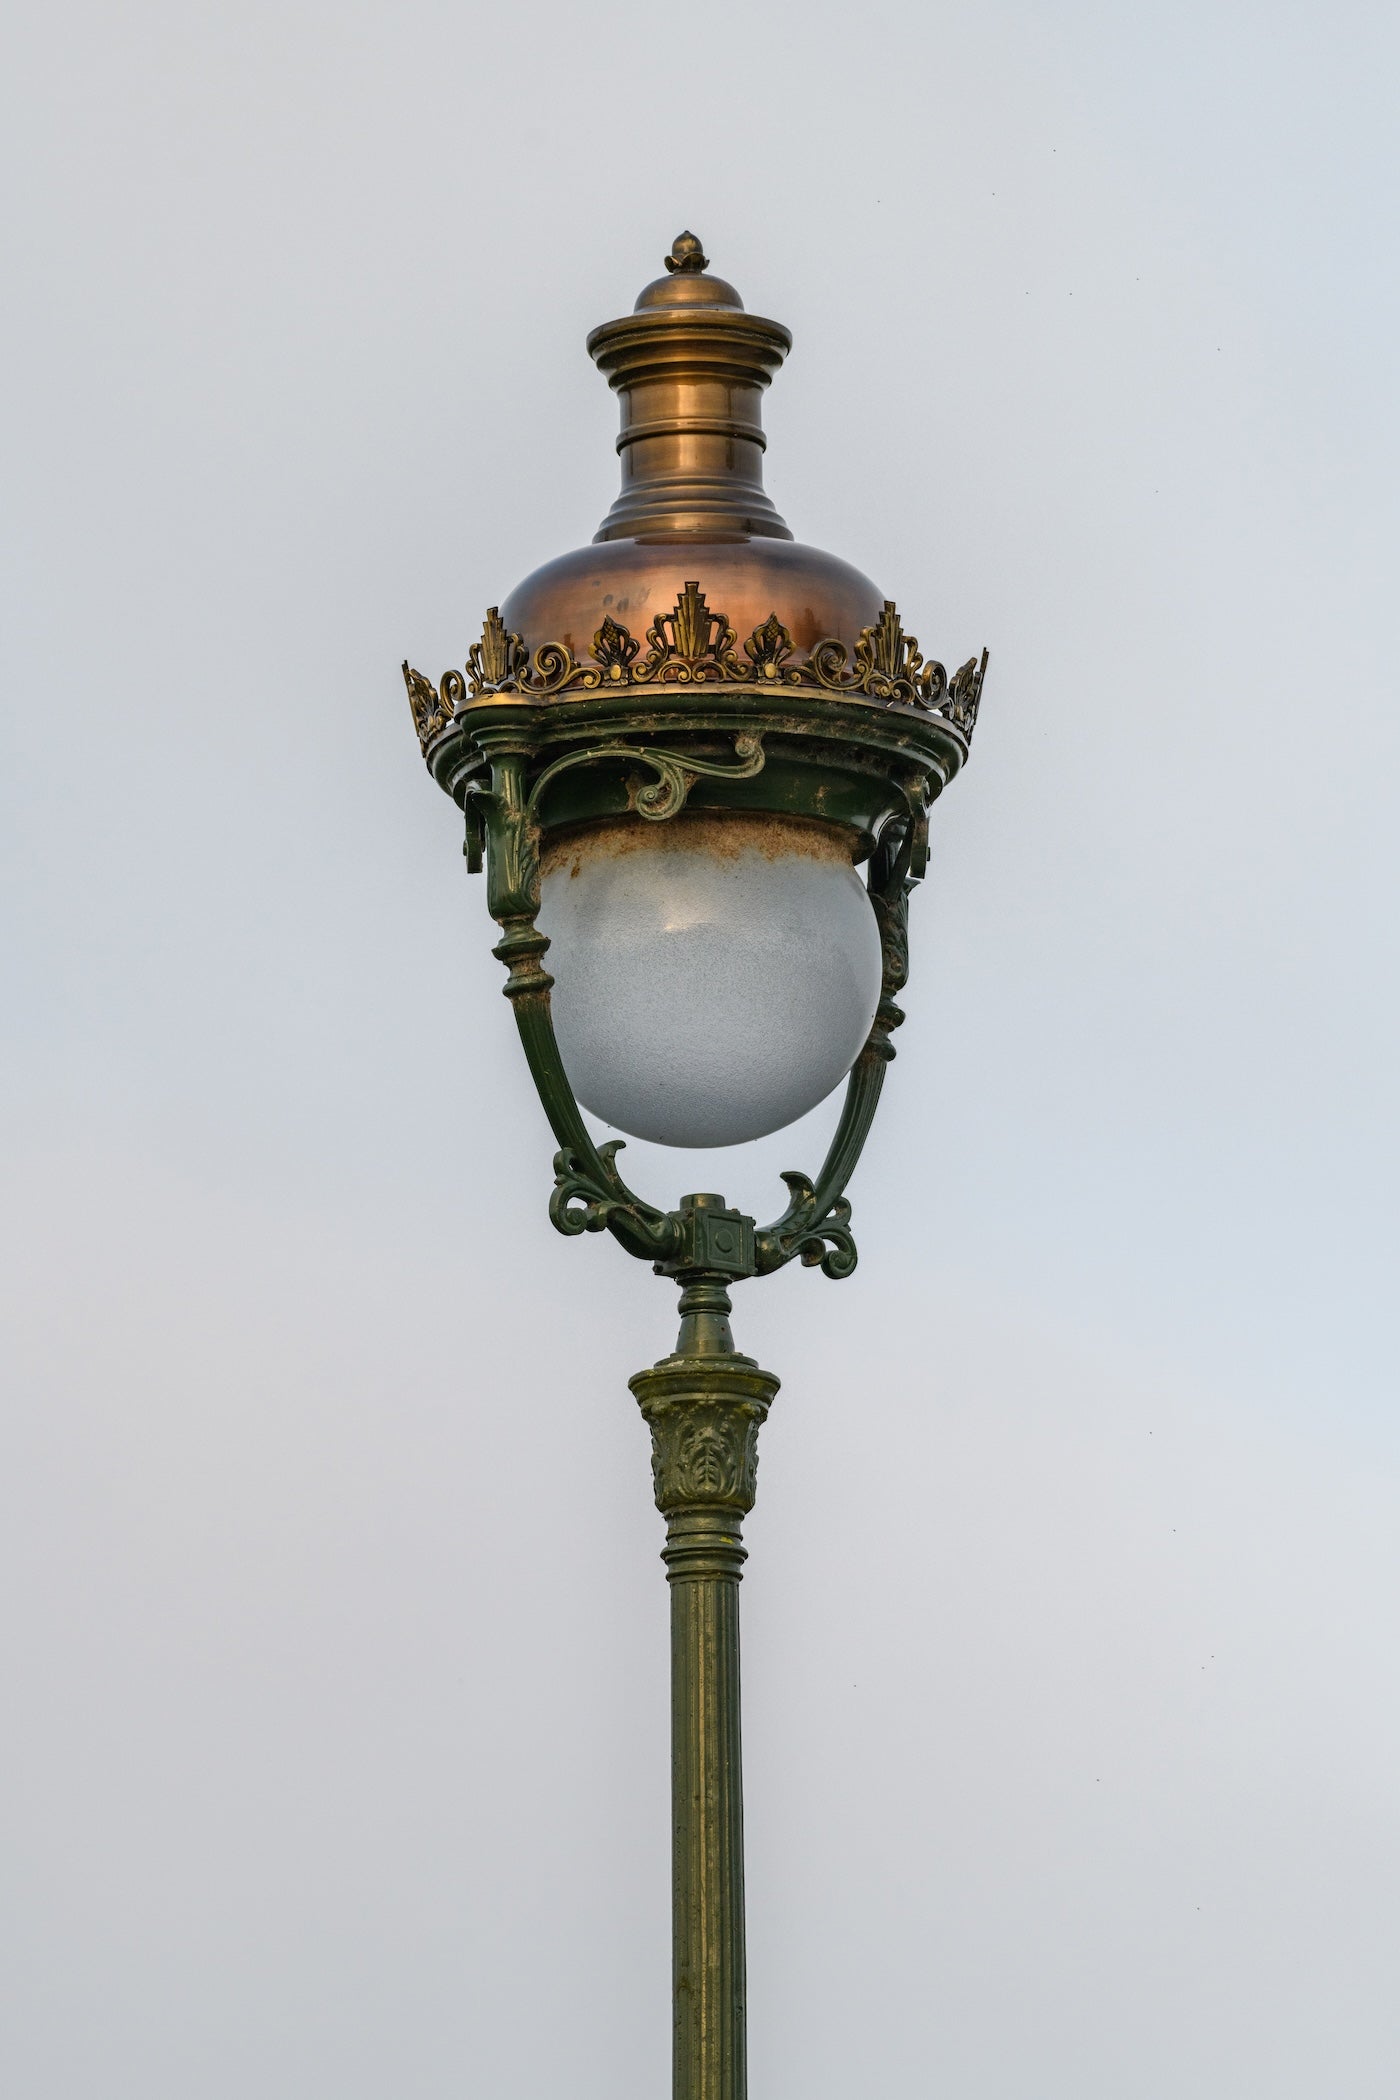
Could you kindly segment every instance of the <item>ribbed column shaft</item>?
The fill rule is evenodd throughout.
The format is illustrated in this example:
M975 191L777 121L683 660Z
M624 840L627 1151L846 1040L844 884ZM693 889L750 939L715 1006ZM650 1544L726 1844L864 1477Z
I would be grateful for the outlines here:
M672 1816L674 2045L673 2100L746 2100L746 2002L739 1611L740 1570L745 1556L737 1518L708 1510L678 1512L671 1518L664 1557L671 1587Z
M666 1562L671 1598L673 1893L673 2100L746 2100L746 2000L739 1622L739 1585L745 1554L740 1527L756 1496L757 1435L779 1381L731 1348L722 1278L687 1281L679 1352L630 1380L652 1433L656 1502L667 1519Z

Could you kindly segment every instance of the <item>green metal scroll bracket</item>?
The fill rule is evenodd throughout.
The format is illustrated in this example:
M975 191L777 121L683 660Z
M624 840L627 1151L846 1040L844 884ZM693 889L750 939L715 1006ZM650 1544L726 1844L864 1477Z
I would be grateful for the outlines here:
M866 883L881 935L882 991L871 1033L850 1074L841 1116L816 1183L800 1170L781 1175L790 1192L789 1206L774 1224L756 1233L756 1274L770 1273L796 1258L838 1281L852 1274L858 1254L850 1227L851 1208L843 1193L859 1161L880 1099L886 1070L895 1053L888 1037L906 1018L894 998L908 980L908 896L927 865L927 817L921 791L905 791L909 810L886 823L869 864Z
M727 765L650 746L610 743L571 752L547 765L527 788L528 745L514 744L508 735L491 738L490 779L471 782L467 794L468 860L472 864L474 840L485 846L488 910L503 928L494 952L510 972L505 986L531 1073L559 1147L549 1211L556 1229L568 1235L607 1229L633 1254L663 1266L686 1260L692 1228L684 1214L663 1212L632 1193L615 1166L621 1139L597 1146L588 1130L567 1077L553 1025L550 998L553 981L542 963L550 942L535 924L540 906L539 812L544 789L571 768L616 759L640 765L656 775L652 783L635 787L630 798L639 816L663 823L683 810L695 778L748 778L763 769L762 737L745 733L735 737L736 765ZM732 1273L752 1274L752 1221L748 1223L748 1262Z
M858 1259L844 1191L860 1159L880 1098L886 1068L895 1053L888 1037L904 1017L895 999L908 977L907 904L926 861L927 817L923 786L914 780L904 789L905 808L885 822L870 860L866 883L881 935L882 996L870 1034L850 1074L840 1119L818 1177L786 1171L789 1202L783 1214L764 1229L739 1212L724 1212L725 1225L651 1205L628 1188L615 1163L624 1141L596 1144L585 1124L559 1052L550 1003L552 980L542 961L550 943L539 929L541 802L548 785L570 768L618 760L643 767L656 777L630 789L631 806L647 821L665 822L683 810L695 778L751 778L765 763L761 736L735 736L736 764L728 765L648 745L611 742L570 751L528 780L531 743L498 729L484 736L491 775L470 781L465 797L469 864L486 864L488 909L503 930L494 952L509 971L506 987L531 1073L558 1145L549 1213L555 1228L568 1236L607 1229L631 1253L673 1276L704 1269L733 1278L771 1273L796 1258L836 1280L852 1274ZM702 1223L709 1236L724 1229L725 1248L697 1242Z
M681 813L695 779L742 780L761 774L766 760L760 735L739 734L733 739L738 765L728 765L667 751L652 746L609 743L566 754L546 766L533 783L527 803L527 815L532 825L537 826L544 789L566 770L614 759L643 764L657 775L652 784L635 787L630 798L636 813L651 822L663 822Z

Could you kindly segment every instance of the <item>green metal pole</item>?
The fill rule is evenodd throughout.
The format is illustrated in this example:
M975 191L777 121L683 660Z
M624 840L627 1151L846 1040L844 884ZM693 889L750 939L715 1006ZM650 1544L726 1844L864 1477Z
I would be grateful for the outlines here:
M673 1895L673 2100L746 2100L745 1942L738 1587L745 1557L740 1524L756 1499L757 1435L780 1381L735 1351L728 1318L730 1302L722 1276L693 1272L682 1277L681 1328L675 1353L629 1381L652 1433L656 1504L668 1521L665 1560L671 1596Z

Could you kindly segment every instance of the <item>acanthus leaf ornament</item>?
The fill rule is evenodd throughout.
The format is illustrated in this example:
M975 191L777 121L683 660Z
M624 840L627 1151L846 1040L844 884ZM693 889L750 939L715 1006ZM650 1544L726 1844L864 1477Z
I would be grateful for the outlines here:
M481 639L468 653L466 680L457 672L446 673L441 692L405 664L404 673L423 748L452 720L454 704L506 693L548 700L575 692L653 684L783 685L864 698L939 714L968 739L975 725L988 656L970 659L950 682L941 662L924 659L915 638L905 632L893 601L886 601L879 620L862 630L853 653L835 637L819 640L804 659L795 660L790 632L773 612L755 629L738 652L735 630L723 614L712 612L697 581L687 582L670 613L658 617L647 630L647 654L625 626L608 616L594 635L589 659L580 661L565 643L545 642L531 653L521 636L506 629L495 606L488 610Z
M747 1513L755 1503L759 1431L767 1413L766 1401L757 1397L643 1399L643 1412L653 1435L652 1473L657 1507L666 1515L685 1508L725 1508Z
M972 658L958 670L949 685L947 703L944 711L969 741L976 723L989 654L984 647L980 660Z
M457 701L465 697L465 683L460 672L452 670L445 673L439 687L434 687L429 679L411 667L405 659L402 670L415 729L421 746L425 754L430 743L452 722Z
M453 671L457 692L439 707L439 694L415 672L421 688L409 686L423 746L451 720L454 702L511 693L538 699L648 685L784 686L865 699L942 716L967 740L975 725L988 656L970 659L950 682L942 662L924 659L916 638L906 632L893 601L885 601L880 617L860 632L854 652L832 636L817 641L805 658L796 659L790 631L772 611L738 649L735 629L724 614L712 611L697 581L688 581L669 613L659 616L646 631L647 654L625 626L608 615L594 635L589 658L578 660L567 643L546 641L530 653L521 636L506 629L496 607L488 610L481 640L469 650L466 680ZM440 716L425 737L423 725Z
M770 1272L797 1257L807 1267L818 1266L831 1280L842 1280L854 1272L858 1259L854 1237L850 1229L851 1205L843 1196L823 1205L809 1176L797 1171L784 1171L781 1176L790 1191L790 1202L782 1217L760 1236L759 1272Z
M569 1237L625 1224L639 1252L657 1262L672 1254L679 1229L669 1214L658 1211L634 1196L616 1171L615 1156L624 1146L624 1140L610 1140L587 1153L575 1148L563 1147L554 1157L555 1185L549 1201L549 1216L558 1231Z

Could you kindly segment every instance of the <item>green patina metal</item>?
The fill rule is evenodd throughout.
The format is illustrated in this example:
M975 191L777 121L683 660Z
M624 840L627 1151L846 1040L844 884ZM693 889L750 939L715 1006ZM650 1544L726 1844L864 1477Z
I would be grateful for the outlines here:
M468 868L486 871L487 908L502 930L497 946L522 1045L557 1146L549 1217L565 1235L603 1231L683 1287L677 1350L630 1382L653 1435L656 1500L667 1521L665 1559L671 1598L673 1985L673 2100L746 2100L746 2004L738 1589L745 1554L740 1526L754 1499L758 1433L779 1381L733 1348L727 1287L798 1260L840 1280L858 1260L846 1194L878 1106L908 973L908 898L926 868L928 808L967 758L967 736L944 718L863 698L781 693L764 686L609 691L548 699L467 691L444 678L438 697L451 700L425 744L431 773L464 812ZM786 1172L787 1206L763 1227L710 1193L664 1209L633 1193L616 1165L622 1141L595 1143L568 1081L552 1022L546 936L538 930L541 852L548 838L631 813L639 824L668 822L686 808L809 817L844 826L865 876L882 943L882 994L870 1035L849 1076L841 1115L819 1174Z
M870 1126L901 1013L895 1000L907 977L907 898L926 866L928 808L967 757L967 739L941 717L846 696L782 694L757 683L721 692L699 684L657 696L647 689L541 701L495 694L458 698L425 753L434 776L465 812L468 866L486 868L488 911L503 927L496 953L511 971L506 986L533 1077L558 1144L550 1216L565 1234L608 1229L628 1251L672 1274L682 1234L679 1212L650 1205L627 1186L616 1164L622 1141L595 1144L578 1109L557 1046L550 1011L546 937L538 931L540 853L547 838L588 822L633 813L639 822L665 822L687 807L803 816L841 825L851 833L853 857L863 864L883 943L884 991L868 1043L850 1074L843 1113L819 1175L787 1174L789 1204L768 1226L746 1221L747 1265L722 1265L731 1278L768 1273L796 1257L836 1278L850 1274L857 1260L844 1194Z
M630 1382L652 1434L656 1502L666 1519L672 1634L674 2100L745 2100L745 1966L738 1611L743 1519L754 1504L758 1435L779 1381L733 1347L728 1288L797 1260L839 1280L857 1266L846 1193L879 1103L908 972L908 898L926 870L929 808L966 760L981 698L986 652L950 676L923 656L888 600L850 644L831 635L796 650L789 627L755 595L769 576L791 592L793 629L819 607L879 598L857 573L809 548L763 554L791 536L761 490L758 395L790 340L782 327L746 314L731 287L709 279L699 242L685 234L630 318L596 331L589 344L624 398L624 495L597 537L612 547L541 570L521 590L524 605L567 604L614 579L642 600L676 558L703 568L703 542L744 541L751 632L745 642L692 576L638 640L607 611L583 656L567 640L526 643L492 608L465 667L433 683L404 664L410 709L429 770L463 812L467 868L481 873L521 1042L556 1143L549 1217L565 1235L605 1232L682 1288L677 1349ZM838 1123L819 1173L786 1172L787 1205L765 1226L708 1192L663 1209L633 1192L617 1168L621 1142L595 1143L573 1094L555 1036L539 914L541 856L546 843L600 822L667 823L685 810L812 818L845 831L879 926L883 965L879 1010L849 1077ZM716 422L712 380L724 372L726 411Z
M673 1992L673 2100L743 2100L746 2088L746 1999L738 1587L745 1558L741 1522L755 1502L758 1434L780 1382L733 1348L727 1290L716 1275L685 1271L676 1352L629 1381L652 1435L655 1501L668 1523L664 1559L671 1601ZM682 1213L699 1227L729 1215L715 1196L685 1198Z

